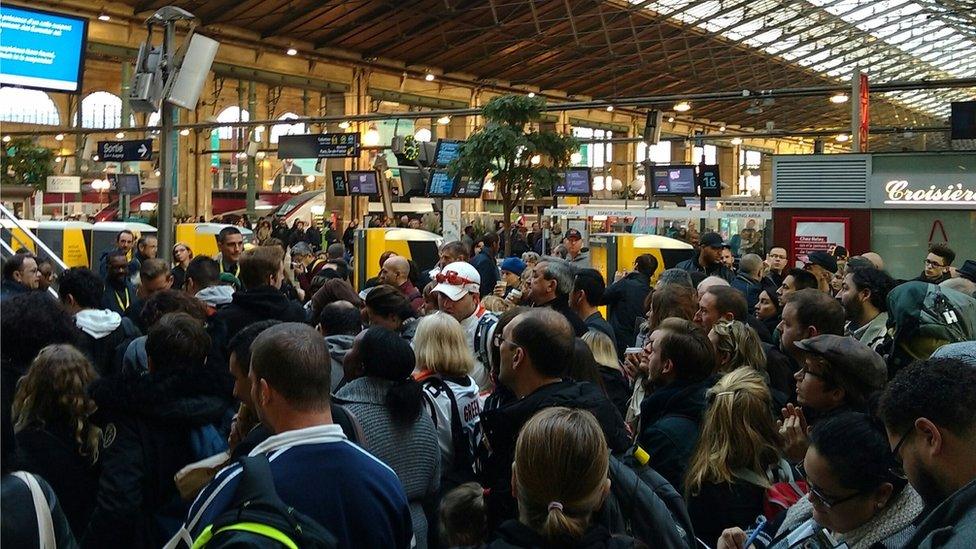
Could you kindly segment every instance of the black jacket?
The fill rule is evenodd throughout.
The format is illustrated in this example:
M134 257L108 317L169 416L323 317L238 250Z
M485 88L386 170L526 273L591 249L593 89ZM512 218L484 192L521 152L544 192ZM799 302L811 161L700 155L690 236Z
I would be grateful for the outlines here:
M580 539L573 541L561 541L554 543L550 543L529 527L515 520L508 520L499 526L495 533L496 539L483 547L487 549L512 549L517 548L538 549L622 549L643 546L632 538L621 536L613 536L606 528L599 524L591 524Z
M620 370L611 367L600 365L598 368L608 397L621 415L621 417L626 417L626 413L629 401L632 396L633 391L631 386Z
M26 286L14 280L5 279L0 282L0 299L4 299L18 295L24 294L30 291Z
M746 530L753 524L757 516L763 514L763 506L765 499L765 488L742 481L732 483L703 483L699 494L688 497L688 510L696 537L710 544L716 543L724 529L736 527Z
M21 549L33 549L39 547L39 537L37 517L30 490L25 482L11 474L4 474L0 483L0 518L0 546ZM44 479L35 477L51 510L53 528L57 547L61 549L75 549L78 545L55 493Z
M703 267L699 262L699 255L697 254L692 258L679 263L674 267L686 271L690 273L695 272L703 273L707 276L717 276L722 278L731 283L735 275L732 270L720 263L707 267Z
M305 322L305 312L300 303L288 300L279 290L269 286L262 286L254 289L246 289L235 292L232 302L219 310L216 315L216 319L224 324L227 333L231 336L238 333L245 327L255 322L266 320L279 320L285 322Z
M101 458L102 473L91 519L82 539L85 547L160 547L171 537L185 517L189 505L180 499L173 477L184 466L196 460L191 444L191 432L203 425L220 423L229 412L229 402L215 395L217 383L214 372L202 368L149 373L134 379L102 378L92 384L90 391L99 408L99 420L103 426L104 448Z
M128 310L139 301L135 287L127 279L123 288L115 289L109 281L105 280L105 288L102 299L102 304L101 308L111 310L121 315L125 315Z
M143 335L133 320L123 316L121 323L114 331L102 338L96 338L83 331L79 334L77 346L91 361L100 377L106 377L117 375L120 371L120 364L117 358L119 346L126 348L131 341Z
M63 423L59 424L49 424L43 425L30 425L16 433L16 448L15 461L18 468L41 476L50 484L60 503L73 532L82 533L87 524L94 505L100 470L97 462L93 463L90 455L83 456L75 439L73 427Z
M622 358L626 348L635 344L637 332L636 327L637 319L644 314L644 302L650 290L650 280L648 276L638 272L633 272L607 287L602 301L608 306L608 320L614 331L617 345L618 357Z
M730 283L732 287L742 292L747 302L747 314L751 314L754 310L759 298L762 288L761 282L753 279L743 273L739 273L734 277Z
M616 336L612 327L603 317L601 313L598 311L583 320L588 330L592 330L603 333L608 336L616 348Z
M558 406L588 410L594 415L602 427L609 446L612 452L623 452L630 446L630 438L622 418L614 406L597 386L586 382L579 383L571 380L563 380L539 388L528 396L499 408L485 411L480 415L483 441L491 451L482 465L481 484L490 490L486 502L490 529L496 527L503 521L515 517L515 502L511 494L511 470L514 459L515 445L518 434L524 424L540 409Z
M656 390L645 398L641 404L640 427L637 443L651 456L648 464L668 480L675 487L683 486L684 475L697 443L703 411L705 406L705 392L718 378L714 376L699 382L675 381Z
M537 305L537 307L548 307L561 314L568 320L574 331L576 337L582 337L588 330L587 326L581 318L570 307L568 303L568 296L558 296L554 299L544 304Z

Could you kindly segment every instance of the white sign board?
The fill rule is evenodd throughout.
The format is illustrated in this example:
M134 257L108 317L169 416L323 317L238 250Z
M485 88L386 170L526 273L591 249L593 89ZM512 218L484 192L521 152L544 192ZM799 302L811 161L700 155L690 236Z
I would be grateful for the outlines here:
M443 210L443 233L444 241L448 242L460 240L462 227L461 226L461 217L462 201L458 199L445 199L442 204Z
M81 178L78 176L48 176L46 180L46 192L51 193L78 193L81 189Z

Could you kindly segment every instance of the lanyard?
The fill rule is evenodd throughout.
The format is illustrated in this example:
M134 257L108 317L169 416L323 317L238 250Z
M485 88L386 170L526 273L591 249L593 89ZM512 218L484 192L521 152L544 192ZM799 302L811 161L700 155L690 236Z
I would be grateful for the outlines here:
M240 267L238 263L237 265L234 266L234 271L233 273L235 277L239 278ZM221 273L227 272L224 267L224 265L222 259L219 263Z
M124 306L120 296L117 292L113 292L115 296L117 302L120 308L123 312L129 307L130 301L129 292L127 286L124 290L123 294L125 297L125 301Z

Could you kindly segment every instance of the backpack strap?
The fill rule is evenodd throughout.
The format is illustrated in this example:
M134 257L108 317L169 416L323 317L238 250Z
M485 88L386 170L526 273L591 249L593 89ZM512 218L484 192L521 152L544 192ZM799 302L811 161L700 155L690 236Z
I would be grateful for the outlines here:
M342 427L344 433L350 441L361 446L365 446L365 435L360 423L353 413L347 408L333 401L331 407L334 422Z
M426 390L427 387L432 387L441 393L446 393L451 403L450 410L452 439L455 461L465 452L465 444L469 444L467 438L464 434L458 409L456 398L453 392L443 379L436 375L433 375L426 378L421 382L425 389L424 394L429 399L433 398ZM430 406L436 406L432 401Z
M39 549L56 549L57 545L50 505L40 485L32 474L23 471L13 472L14 476L18 478L26 484L31 494L37 522L38 540Z

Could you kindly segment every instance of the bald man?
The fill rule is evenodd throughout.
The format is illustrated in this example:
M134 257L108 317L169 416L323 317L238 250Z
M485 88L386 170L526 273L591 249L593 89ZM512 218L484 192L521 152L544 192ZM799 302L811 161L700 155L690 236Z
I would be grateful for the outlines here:
M884 270L884 262L882 258L878 253L874 252L866 252L860 256L869 260L876 268L880 270Z
M404 257L400 256L390 256L383 264L379 276L379 282L383 284L388 284L400 289L410 302L411 306L418 315L422 313L424 302L422 294L409 279L410 267L408 260Z

